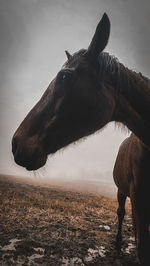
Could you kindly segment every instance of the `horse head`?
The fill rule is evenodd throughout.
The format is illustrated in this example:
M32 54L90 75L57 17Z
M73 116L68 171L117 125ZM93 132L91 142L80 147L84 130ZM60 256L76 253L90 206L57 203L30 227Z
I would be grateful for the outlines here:
M108 17L105 13L97 26L97 28L91 42L87 50L84 49L80 50L72 55L66 50L67 60L55 78L51 82L49 86L37 104L33 108L25 118L15 133L12 140L12 151L14 155L15 162L29 170L35 170L43 166L46 162L48 155L54 153L58 150L83 137L91 134L105 126L109 122L112 120L115 104L113 87L104 83L105 76L101 77L100 60L100 56L107 44L110 32L110 22Z

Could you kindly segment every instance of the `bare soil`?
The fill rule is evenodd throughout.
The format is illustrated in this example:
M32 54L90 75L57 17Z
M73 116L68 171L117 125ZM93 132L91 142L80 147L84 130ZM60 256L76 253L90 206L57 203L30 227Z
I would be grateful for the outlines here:
M126 205L126 214L123 229L123 243L120 255L116 253L115 242L115 237L117 230L117 214L116 216L117 203L115 199L105 197L83 192L69 191L58 188L43 187L38 185L31 184L27 184L16 178L8 177L0 175L0 266L13 265L17 266L24 265L58 266L77 265L127 266L134 266L138 265L137 261L135 245L133 234L130 204L128 201Z

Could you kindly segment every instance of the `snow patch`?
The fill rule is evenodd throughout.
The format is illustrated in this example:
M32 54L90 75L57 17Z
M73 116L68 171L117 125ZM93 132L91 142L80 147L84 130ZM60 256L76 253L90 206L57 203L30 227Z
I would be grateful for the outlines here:
M87 262L91 262L94 258L90 253L85 257L85 261Z
M88 254L85 258L86 263L87 262L90 262L95 258L99 256L101 257L105 257L106 255L105 256L106 251L104 246L99 246L101 247L97 247L97 249L93 249L89 248L88 250Z
M33 265L37 265L34 263L34 260L40 258L44 256L45 255L35 254L34 254L28 257L28 259L29 262L28 263L29 266L35 264Z
M65 266L72 266L80 263L80 265L85 265L83 264L81 259L77 257L69 258L71 259L65 258L63 257L62 261L62 265Z
M103 257L107 256L105 255L106 251L104 246L100 246L98 251L100 256Z
M99 225L99 228L104 228L106 230L110 230L110 226L106 225Z
M14 238L16 239L11 239L9 242L11 243L8 245L6 245L3 247L2 248L3 251L15 251L16 250L15 245L17 242L21 241L21 240Z
M133 248L134 250L135 246L135 245L131 243L129 243L127 249L126 247L125 251L127 254L131 254Z
M131 226L132 225L127 223L126 226L131 227Z
M67 259L63 257L62 262L63 265L68 266L69 264L69 259Z
M34 248L35 251L38 252L44 253L45 249L38 247L39 248Z

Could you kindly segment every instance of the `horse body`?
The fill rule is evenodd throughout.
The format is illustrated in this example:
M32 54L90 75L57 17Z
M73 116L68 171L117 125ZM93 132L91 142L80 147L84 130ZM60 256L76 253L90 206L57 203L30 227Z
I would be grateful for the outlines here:
M142 143L140 139L133 134L131 134L121 145L117 156L113 172L114 180L118 188L118 192L117 194L119 206L117 211L118 217L118 231L116 239L117 241L117 247L120 251L121 246L122 238L121 230L122 232L122 223L125 213L125 206L126 196L130 197L132 209L132 213L135 236L138 255L140 261L145 265L149 265L150 259L150 243L149 236L150 214L150 195L149 191L150 187L150 175L149 177L150 169L150 150L147 146Z

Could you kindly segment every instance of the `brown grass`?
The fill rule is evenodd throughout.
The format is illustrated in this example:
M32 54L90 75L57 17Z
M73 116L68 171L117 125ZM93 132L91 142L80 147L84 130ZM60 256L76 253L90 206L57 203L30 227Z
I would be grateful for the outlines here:
M32 261L31 265L111 265L136 265L135 249L129 254L124 253L129 241L129 237L132 236L132 229L130 217L131 213L129 201L126 205L127 213L125 223L129 225L124 225L124 232L125 240L123 244L123 252L119 259L115 251L115 246L114 241L117 228L116 224L117 220L116 212L117 206L116 200L100 196L95 196L90 194L61 190L57 188L51 188L24 184L15 179L0 177L0 183L1 187L0 192L0 199L1 203L0 212L1 260L8 265L19 265L20 260L26 263L22 265L30 265L30 255L36 254L34 248L42 248L43 251L36 251L41 257ZM8 245L10 240L16 238L20 240L15 246L15 251L4 251L3 248ZM99 255L99 250L103 245L106 251L105 257ZM105 226L109 226L110 230L106 229ZM95 252L93 254L89 252Z

